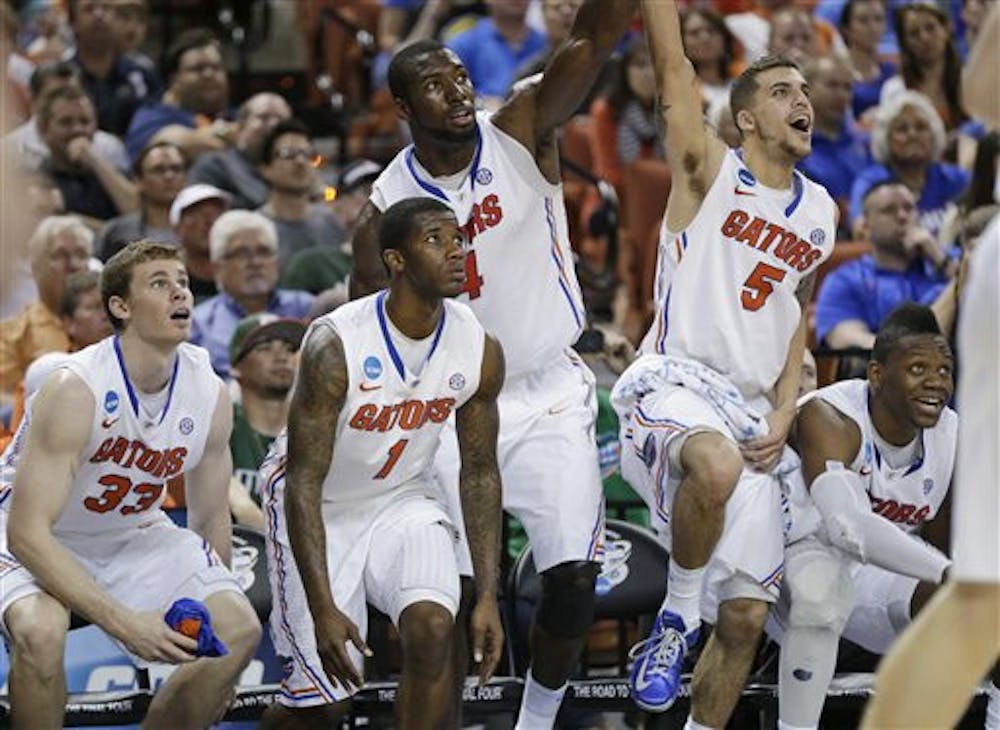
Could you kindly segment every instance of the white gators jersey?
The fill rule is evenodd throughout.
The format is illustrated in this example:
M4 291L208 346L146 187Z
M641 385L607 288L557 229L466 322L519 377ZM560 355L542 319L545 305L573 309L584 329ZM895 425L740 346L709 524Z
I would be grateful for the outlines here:
M763 187L753 176L735 151L728 152L694 219L684 231L673 233L666 228L666 217L661 230L655 286L656 314L651 328L644 339L639 352L678 355L697 360L730 379L750 401L770 392L784 367L788 346L799 322L801 309L795 295L799 282L831 254L835 241L836 206L825 189L795 171L791 200L788 192Z
M53 533L96 534L144 525L163 517L160 507L165 498L168 483L180 479L200 462L223 384L212 369L206 350L186 343L179 345L164 407L160 414L149 418L141 409L126 370L115 335L72 355L63 366L82 379L93 395L95 406L92 429L76 471L69 500L54 527ZM9 508L10 487L30 424L30 413L4 457L3 508Z
M921 448L915 462L895 470L883 460L874 437L875 430L868 407L869 391L868 382L862 378L838 382L820 389L809 395L806 399L817 398L824 400L858 425L862 440L861 447L849 468L862 478L874 512L886 518L908 532L917 532L923 523L935 517L950 487L956 458L958 418L954 410L945 406L936 426L920 431ZM799 506L792 514L792 532L800 537L804 525L817 526L820 520L818 510L805 493L806 488L800 471L793 483L792 503Z
M345 305L313 322L312 328L328 326L341 337L348 374L348 391L338 420L331 463L323 484L323 500L330 503L381 496L411 485L422 488L429 478L443 425L453 411L461 407L479 389L486 332L466 305L445 299L443 314L420 373L412 373L404 364L392 340L384 306L385 290Z
M580 337L585 321L583 301L573 265L561 185L552 185L542 176L532 155L519 143L493 125L487 113L478 114L478 143L471 170L459 190L446 190L437 179L423 177L417 166L412 145L401 151L373 184L372 203L382 211L400 200L415 197L435 197L451 207L463 228L467 244L466 285L460 300L468 304L485 327L498 339L505 353L508 381L515 375L544 367Z

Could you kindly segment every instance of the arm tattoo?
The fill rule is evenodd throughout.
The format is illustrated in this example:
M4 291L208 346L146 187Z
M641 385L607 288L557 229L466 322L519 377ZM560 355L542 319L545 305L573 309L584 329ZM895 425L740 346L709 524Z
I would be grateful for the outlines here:
M499 569L500 539L502 515L501 504L501 480L496 454L496 447L499 422L496 398L503 381L503 356L498 344L491 337L487 337L481 382L477 394L457 412L456 422L461 460L460 483L462 509L479 593L496 591Z
M325 531L321 511L322 485L327 473L333 451L336 423L345 398L348 378L343 347L338 335L330 327L320 326L314 329L303 345L298 377L293 393L289 411L285 508L290 544L302 579L311 613L318 616L335 606L329 586L326 556Z

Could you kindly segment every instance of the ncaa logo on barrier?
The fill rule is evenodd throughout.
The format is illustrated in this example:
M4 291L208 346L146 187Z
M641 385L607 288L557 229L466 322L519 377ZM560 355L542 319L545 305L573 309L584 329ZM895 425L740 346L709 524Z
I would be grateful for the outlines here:
M596 580L595 591L598 595L604 596L626 580L629 574L628 560L632 551L632 541L623 538L619 533L611 530L605 530L605 554L601 571Z

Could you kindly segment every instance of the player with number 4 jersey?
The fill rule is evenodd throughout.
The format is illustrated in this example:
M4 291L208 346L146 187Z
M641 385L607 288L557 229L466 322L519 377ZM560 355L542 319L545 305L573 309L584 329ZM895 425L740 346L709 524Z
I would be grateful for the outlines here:
M597 402L594 376L571 348L585 327L585 313L569 240L558 153L557 130L579 107L633 17L636 0L583 0L568 38L556 49L543 75L518 83L505 103L493 113L476 113L474 88L459 56L435 41L419 41L400 50L389 65L388 78L398 113L412 132L413 144L401 151L375 181L370 201L362 211L353 243L355 267L351 281L354 294L373 291L386 276L374 242L381 212L401 198L419 196L437 199L451 207L463 228L466 242L466 280L461 298L503 346L509 375L499 398L501 429L498 447L504 482L504 507L524 524L543 585L530 640L532 657L517 728L551 728L592 620L595 581L603 548L603 495L594 431ZM437 457L437 472L457 522L458 462L454 437L447 437ZM463 575L470 574L468 552L463 546L460 565ZM456 651L456 674L465 674L463 651Z
M766 56L748 67L732 86L731 109L743 146L732 152L704 122L693 66L684 55L677 5L670 0L643 0L643 14L655 73L667 155L674 175L659 242L654 323L642 343L641 356L616 383L611 397L622 424L622 473L650 505L654 523L671 548L667 595L650 637L633 648L632 688L637 704L654 712L669 708L678 694L684 658L697 642L702 614L718 625L697 665L689 727L725 727L752 663L758 636L780 585L783 549L780 491L767 474L780 465L794 412L806 332L804 311L817 267L830 255L835 241L836 206L824 189L795 171L795 164L810 152L813 115L808 86L794 61Z

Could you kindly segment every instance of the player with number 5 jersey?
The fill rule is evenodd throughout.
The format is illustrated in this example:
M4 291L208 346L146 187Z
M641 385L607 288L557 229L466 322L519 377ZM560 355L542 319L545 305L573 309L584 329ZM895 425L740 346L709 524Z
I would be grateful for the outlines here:
M386 208L403 197L432 197L451 207L463 228L466 242L466 280L461 298L505 349L508 376L499 399L501 426L498 448L504 483L504 507L524 524L544 586L531 636L531 662L517 727L552 727L567 681L580 654L593 616L594 584L603 547L603 494L593 429L596 416L595 377L571 349L585 327L585 313L570 246L557 147L557 130L580 106L634 14L636 0L584 0L568 37L555 51L543 75L518 84L497 111L476 113L474 88L458 55L434 41L419 41L397 52L387 74L399 117L408 123L414 142L395 157L374 184L371 199L361 213L353 244L355 268L351 280L354 294L373 291L386 276L374 242L379 219ZM454 437L445 438L437 460L438 474L456 520L458 463ZM463 548L460 565L463 575L470 574L467 549Z
M793 416L806 333L805 311L817 267L830 255L835 241L836 206L826 191L794 170L797 162L810 153L813 115L808 86L795 63L782 57L764 57L747 68L732 86L731 109L743 146L732 152L705 123L692 64L684 55L677 6L671 0L642 0L673 182L661 231L655 286L655 317L637 359L617 382L611 397L622 424L622 474L649 503L654 523L671 548L667 595L650 637L635 647L631 681L636 702L653 712L668 709L678 694L683 659L698 640L702 615L718 626L698 663L689 727L725 727L746 678L769 606L777 599L783 555L781 494L767 474L780 465Z

